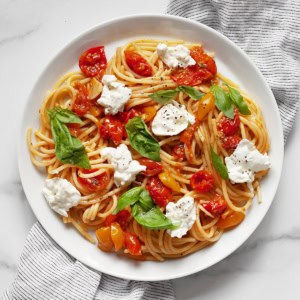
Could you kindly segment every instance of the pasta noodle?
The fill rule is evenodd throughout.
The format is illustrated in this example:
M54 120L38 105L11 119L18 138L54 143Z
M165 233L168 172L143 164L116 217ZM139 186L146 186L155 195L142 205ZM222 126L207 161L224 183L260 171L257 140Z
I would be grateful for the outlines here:
M219 219L225 218L229 211L244 213L251 204L253 198L256 193L261 203L260 180L268 171L257 172L253 185L254 191L250 191L246 183L233 184L228 180L223 179L213 166L211 159L210 146L223 159L230 155L230 151L224 148L220 139L217 125L224 115L215 106L199 124L192 139L190 149L185 148L185 154L187 158L180 162L174 155L171 149L180 142L180 135L168 137L156 137L160 145L161 164L180 185L180 191L171 193L175 202L186 194L195 198L197 218L193 226L183 238L173 238L164 230L153 230L147 229L139 224L132 218L127 231L134 232L142 243L142 256L134 257L126 250L123 251L125 255L138 259L153 260L161 261L168 258L176 258L191 254L204 248L220 239L224 231L217 226ZM75 207L71 208L67 217L63 217L63 223L71 224L88 240L95 243L93 232L98 228L104 225L105 220L117 207L118 199L129 187L115 187L113 173L113 166L100 156L100 150L110 145L109 141L103 139L99 131L103 117L95 116L90 110L80 119L84 120L80 125L78 137L85 147L93 172L88 174L83 172L81 168L70 164L64 164L57 159L47 110L60 106L71 110L77 94L76 86L78 82L88 86L92 79L79 71L75 71L62 76L44 100L39 111L41 123L38 130L28 129L27 140L32 162L37 167L44 167L47 171L48 178L58 177L67 179L82 195L80 203ZM132 90L132 94L125 107L126 111L139 107L154 107L158 111L163 105L152 100L148 94L167 89L174 89L178 86L171 78L171 71L158 56L156 52L157 45L162 42L170 46L182 44L189 49L198 44L186 43L182 41L165 41L145 39L141 39L129 43L117 49L115 55L108 61L105 73L115 75L119 82L123 83ZM257 104L227 78L218 73L214 80L215 84L227 83L237 89L243 97L251 112L251 115L240 115L240 129L241 137L252 141L260 153L266 153L269 149L268 135L262 114ZM189 183L193 173L203 169L209 171L215 177L215 190L217 194L223 195L229 209L220 216L215 216L202 205L213 198L214 192L200 193L192 189ZM153 71L153 75L149 77L143 77L136 74L127 65L124 53L125 49L133 49L141 55L149 64ZM109 181L105 189L93 192L79 182L78 178L92 178L104 173L109 176ZM185 105L189 113L196 114L199 103L181 91L173 98L178 102ZM131 186L147 186L147 176L138 176ZM203 83L193 87L200 91L208 93L210 85ZM130 147L128 139L121 141L130 148L134 159L138 159L142 156Z

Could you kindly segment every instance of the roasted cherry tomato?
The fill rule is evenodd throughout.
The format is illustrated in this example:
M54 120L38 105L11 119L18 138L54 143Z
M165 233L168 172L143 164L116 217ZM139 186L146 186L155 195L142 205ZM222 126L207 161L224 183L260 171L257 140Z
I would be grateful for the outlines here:
M111 140L113 141L115 145L119 145L122 140L124 133L124 127L122 123L114 116L106 116L104 119L102 124L100 128L100 134L104 139Z
M104 50L104 46L100 46L92 48L91 48L84 52L81 56L79 60L79 66L81 70L85 75L89 77L93 77L97 76L98 79L101 80L103 75L106 68L107 62Z
M124 233L120 225L120 224L116 223L112 223L110 229L111 227L111 238L113 242L115 250L115 251L119 251L124 245Z
M110 215L106 217L105 222L105 226L111 226L112 223L117 222L121 227L124 231L126 230L128 226L130 221L130 217L131 215L129 211L124 209L125 210L123 210L119 212L115 215Z
M158 206L165 207L171 199L172 198L171 189L170 189L164 185L158 177L159 176L154 176L150 178L149 177L148 184L147 188L149 192L149 193L153 200Z
M217 126L218 130L224 133L226 137L227 136L231 136L233 135L239 130L240 122L239 114L237 109L235 109L234 116L233 120L225 116L222 117Z
M190 149L192 140L194 138L195 132L197 129L199 125L199 122L196 121L193 125L189 126L186 130L181 133L180 137L180 141L186 145L188 149Z
M86 178L78 177L78 181L81 185L85 186L88 190L92 192L99 191L105 189L110 179L109 175L105 172L101 174L94 177L88 178ZM85 174L90 174L95 172L99 170L97 169L92 169L88 170L82 170L82 173Z
M134 51L128 50L124 52L126 62L129 68L135 72L136 74L144 77L148 77L153 75L153 71L152 68L145 58L144 58L138 53Z
M141 255L141 243L138 238L134 233L125 232L125 248L128 250L130 254L135 256L137 255Z
M73 103L72 110L75 113L79 116L81 117L89 111L90 107L90 102L88 98L88 91L86 86L78 82L77 82L74 87L77 91L76 97Z
M96 79L97 78L93 78L88 82L87 87L88 93L88 97L91 101L92 100L99 98L100 95L102 90L102 86L101 82Z
M213 175L207 171L205 170L201 170L201 171L194 173L192 177L191 178L190 183L193 189L196 190L201 193L206 193L210 191L214 186L215 180Z
M172 190L178 192L180 192L181 187L180 186L180 185L169 172L163 172L158 175L158 176L161 182L166 186Z
M145 107L143 107L141 111L142 113L142 115L141 116L145 123L147 123L151 121L155 116L157 111L156 111L155 107L149 106Z
M103 108L97 105L93 105L90 109L89 112L95 117L101 117L102 113L103 115L104 110Z
M67 126L69 130L71 135L77 137L79 136L80 130L80 124L76 123L71 123L67 124Z
M109 251L111 250L113 246L113 242L111 236L111 228L109 227L102 227L96 230L96 236L98 240L98 246L101 250L105 251Z
M205 203L202 205L207 211L216 216L220 215L226 210L227 206L227 204L223 196L218 194L215 194L215 195L212 200L211 200L207 203Z
M119 112L116 116L117 119L121 121L125 126L129 120L139 115L137 111L134 109L130 109L129 111L121 112Z
M153 176L161 172L163 168L161 164L152 160L145 158L144 158L137 159L141 165L146 166L146 171L140 172L143 174L147 176Z
M224 218L220 218L217 224L218 227L222 229L227 229L236 226L241 223L244 219L245 218L245 214L241 212L232 211L232 212L223 219Z
M202 121L209 112L214 109L215 104L214 95L210 92L206 94L198 101L198 106L197 117L198 121Z
M237 135L232 135L234 136L225 137L223 141L223 145L222 143L223 148L227 149L228 150L235 150L235 149L241 140L241 137Z
M179 68L174 71L171 76L172 80L179 85L187 85L192 86L201 84L203 82L210 82L215 76L217 72L216 65L214 59L206 54L203 49L199 46L191 47L190 54L194 59L197 63L195 65L189 66L186 68Z
M186 158L185 152L185 148L183 143L182 143L175 145L172 149L172 154L176 159L180 161L184 161Z

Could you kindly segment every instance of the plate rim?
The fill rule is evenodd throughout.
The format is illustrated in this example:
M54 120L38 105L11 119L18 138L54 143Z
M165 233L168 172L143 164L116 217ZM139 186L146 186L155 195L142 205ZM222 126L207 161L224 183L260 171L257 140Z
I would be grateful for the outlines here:
M102 272L106 274L129 280L150 281L155 281L175 279L183 277L200 272L218 263L239 249L249 238L256 230L259 225L261 224L269 210L277 192L282 172L284 153L284 143L282 123L278 106L272 91L269 85L259 69L249 56L236 44L223 34L208 26L200 22L182 17L159 13L144 13L140 14L131 14L120 17L113 18L88 27L88 29L82 31L73 38L69 39L63 46L59 48L53 56L49 60L33 81L32 87L26 96L26 100L23 108L18 135L17 151L18 171L24 192L27 200L35 216L45 230L53 240L57 244L69 255L97 272ZM150 276L146 278L141 278L123 274L117 274L108 270L102 271L97 269L92 265L69 253L60 242L56 241L55 236L51 235L43 224L42 218L36 212L28 194L27 187L25 187L21 168L22 152L21 150L24 143L24 129L22 126L26 117L26 107L30 102L31 96L38 85L40 77L44 76L50 66L69 45L78 41L83 37L91 32L100 28L106 26L129 19L134 19L136 18L159 18L182 21L202 27L206 30L217 36L221 39L228 43L240 53L246 61L251 64L266 87L266 91L276 108L275 110L280 132L278 137L281 148L279 151L280 155L280 162L278 165L278 176L275 189L273 190L272 197L267 206L260 221L253 226L249 233L245 233L238 246L233 249L231 249L212 262L208 263L203 267L194 268L192 271L178 272L171 276L165 277L167 276Z

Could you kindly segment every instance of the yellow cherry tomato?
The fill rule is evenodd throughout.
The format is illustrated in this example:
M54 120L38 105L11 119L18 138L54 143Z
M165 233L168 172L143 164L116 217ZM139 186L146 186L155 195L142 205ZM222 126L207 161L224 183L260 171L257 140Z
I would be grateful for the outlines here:
M124 233L119 223L114 222L114 223L111 224L111 238L113 242L115 249L116 252L122 248L123 248L124 244L125 236L124 238Z
M155 108L151 106L146 106L148 107L143 107L142 112L142 117L145 123L146 123L152 120L156 114L156 110Z
M224 219L220 218L217 224L218 227L222 229L227 229L236 226L241 223L244 219L245 218L245 214L241 212L232 211L229 215L227 215Z
M111 228L109 227L102 227L96 230L96 236L98 240L98 246L101 250L106 251L106 252L111 250L113 246L113 243L111 237Z
M214 96L213 94L209 92L210 93L205 94L199 101L197 116L198 121L202 121L209 112L213 109L215 105L215 101Z
M169 172L163 172L158 175L159 177L159 178L164 185L168 187L172 190L178 192L180 192L180 187L179 183L175 180Z

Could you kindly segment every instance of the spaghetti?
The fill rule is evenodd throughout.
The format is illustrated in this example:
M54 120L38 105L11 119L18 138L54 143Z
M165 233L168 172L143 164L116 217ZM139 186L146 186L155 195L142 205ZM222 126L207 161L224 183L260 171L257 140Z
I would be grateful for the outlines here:
M105 138L101 130L105 117L103 109L97 102L102 90L101 77L105 74L115 75L118 81L131 89L132 93L125 107L125 112L133 111L142 118L151 134L151 123L156 113L164 104L155 101L149 96L160 91L176 89L178 85L173 70L166 65L158 55L157 45L164 42L168 47L182 45L191 51L201 45L177 41L166 41L145 39L133 41L124 46L117 48L115 55L107 62L103 60L97 76L88 76L81 71L69 73L60 78L44 101L39 111L41 123L40 128L33 132L36 141L32 142L32 128L28 129L27 140L32 162L36 167L43 167L47 170L48 178L65 178L80 192L81 198L78 205L70 209L67 217L63 217L63 222L71 224L87 239L93 243L97 242L92 232L102 227L107 227L107 220L116 209L120 196L131 188L139 186L147 190L151 176L140 173L130 185L116 186L114 182L114 167L100 153L102 149L109 146L116 147L112 138ZM219 240L224 230L234 225L242 221L245 212L251 204L253 197L257 192L260 202L260 180L268 171L256 172L252 191L246 183L231 184L230 180L222 178L214 166L211 156L211 146L222 161L231 154L236 145L227 145L228 140L220 125L226 118L223 112L214 105L201 120L190 126L183 134L167 137L154 136L160 146L161 167L179 186L179 190L171 192L171 201L176 202L185 195L194 197L196 209L196 222L183 238L172 238L166 229L154 230L140 225L131 215L126 222L126 232L134 233L141 245L141 255L136 256L124 246L118 252L135 259L163 261L164 259L182 257L199 250ZM82 142L92 169L86 171L80 167L62 162L57 158L48 111L58 106L74 111L74 105L83 89L89 95L93 94L88 101L88 110L83 114L77 113L83 122L79 124L68 124L69 131ZM257 104L227 78L218 73L213 78L196 84L191 84L196 91L208 94L212 84L220 86L225 82L239 92L251 112L248 116L238 113L237 140L246 139L252 142L260 153L266 153L269 149L268 135L262 114ZM206 192L197 190L191 186L191 179L199 170L204 170L214 177L213 188ZM196 116L200 104L183 91L179 91L172 99L185 106L189 113ZM137 58L147 66L145 73L141 75L127 57L129 51L137 53ZM225 209L218 214L213 210L210 203L216 200L215 195L220 195L225 202ZM119 141L130 149L133 159L138 161L143 157L132 148L128 137L124 137ZM100 187L94 189L95 178ZM206 64L198 64L202 68L207 68ZM227 86L222 86L223 90L227 92ZM128 206L127 211L132 212Z

